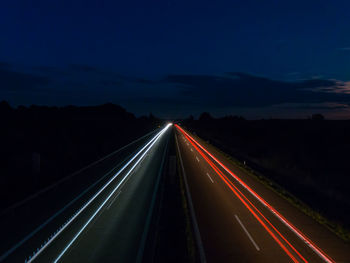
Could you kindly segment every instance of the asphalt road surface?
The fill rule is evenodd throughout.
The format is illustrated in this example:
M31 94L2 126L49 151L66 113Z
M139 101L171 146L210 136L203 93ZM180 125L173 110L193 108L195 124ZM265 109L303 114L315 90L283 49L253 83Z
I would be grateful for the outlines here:
M197 245L203 254L202 261L213 262L350 262L350 247L327 229L300 211L284 199L254 178L235 166L213 147L176 125L176 142L183 174L186 178L193 206L197 230Z
M115 156L89 172L94 183L84 181L84 175L80 175L62 185L59 193L55 187L39 199L33 198L33 205L15 208L12 213L7 213L8 218L15 218L13 223L3 217L1 227L2 238L1 247L6 247L19 236L15 228L7 228L6 226L17 226L20 231L29 231L36 223L35 219L43 217L56 211L60 212L50 222L39 225L38 231L25 235L29 238L23 243L19 242L0 257L0 261L13 262L142 262L151 241L149 235L152 216L160 186L161 177L168 152L172 126L170 124L139 141L131 148L119 156ZM184 178L188 204L192 221L193 232L201 262L350 262L350 247L322 225L316 222L256 179L231 163L215 148L190 134L175 124L175 139L180 173ZM72 197L68 194L72 189L85 189L79 197L70 206L65 203ZM99 176L101 170L109 170L103 178ZM173 166L177 163L173 154ZM64 204L62 214L59 208ZM63 194L67 189L67 197Z
M170 135L170 124L157 131L138 143L141 148L134 152L129 152L127 157L123 163L119 160L117 165L113 164L113 169L107 174L108 176L96 184L80 198L76 200L77 204L70 206L62 213L47 224L43 224L42 228L31 237L18 247L14 246L14 250L7 256L2 255L0 261L9 262L132 262L141 261L144 253L149 227L157 192L159 187L159 182L168 148L168 142ZM56 198L50 199L53 207L60 197L64 199L64 192L56 193ZM32 216L28 213L29 218L21 217L21 224L26 225L26 221ZM52 225L57 226L59 221L60 227L52 233ZM33 244L37 245L39 241L42 244L33 251ZM33 214L37 209L32 211L28 208Z

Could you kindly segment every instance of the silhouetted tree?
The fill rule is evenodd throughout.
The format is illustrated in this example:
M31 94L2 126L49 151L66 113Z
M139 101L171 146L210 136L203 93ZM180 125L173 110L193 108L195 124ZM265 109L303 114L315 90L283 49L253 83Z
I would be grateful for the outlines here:
M151 112L149 115L149 120L151 121L155 121L156 119L156 118Z
M204 122L202 121L206 122L204 121L209 121L213 120L213 117L209 114L211 113L205 112L204 112L200 115L199 120L199 121Z
M151 113L149 117L137 118L120 106L109 103L103 105L82 107L73 106L61 107L35 106L37 105L13 107L3 100L0 104L0 118L2 122L0 132L0 171L1 179L0 192L2 196L0 200L0 210L11 203L17 201L47 185L52 183L130 142L157 127L157 120ZM22 182L21 185L15 182Z
M190 122L194 121L194 116L192 115L190 115L186 120Z
M314 114L311 116L311 120L321 121L325 119L325 117L321 114Z
M0 111L8 111L12 109L8 102L6 101L1 101L0 104Z

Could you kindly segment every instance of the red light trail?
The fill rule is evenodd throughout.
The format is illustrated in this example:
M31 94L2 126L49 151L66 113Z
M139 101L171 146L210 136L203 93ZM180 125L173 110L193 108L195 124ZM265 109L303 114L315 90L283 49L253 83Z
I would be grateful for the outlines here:
M294 262L299 262L291 253L287 248L276 236L268 227L263 221L264 220L302 260L304 262L308 262L288 241L272 224L249 200L219 169L205 154L205 153L209 156L225 170L267 208L281 221L290 229L300 238L318 255L326 262L335 262L319 248L308 238L298 229L294 226L254 191L247 185L236 175L220 162L201 145L179 126L175 124L175 126L188 140L198 152L207 162L220 177L231 190L247 208L259 222L274 239L286 253ZM257 214L257 213L263 218L261 219Z

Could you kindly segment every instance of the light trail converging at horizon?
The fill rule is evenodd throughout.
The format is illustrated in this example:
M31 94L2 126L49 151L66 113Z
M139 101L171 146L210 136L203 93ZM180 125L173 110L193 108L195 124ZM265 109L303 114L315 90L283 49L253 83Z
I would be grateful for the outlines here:
M219 169L206 155L206 154L213 160L217 163L227 172L261 203L269 210L282 222L291 230L310 248L322 259L326 262L335 262L319 248L314 244L299 230L288 221L261 197L247 185L236 175L220 162L201 145L195 140L185 131L177 125L174 125L188 140L192 145L198 152L207 162L211 167L220 177L223 181L247 208L254 216L259 222L266 230L275 240L280 246L291 258L294 262L298 262L296 258L292 255L290 253L286 246L283 245L272 232L272 230L276 232L282 239L298 256L304 262L308 262L272 224L249 200ZM265 221L272 229L271 231L263 221ZM253 211L255 210L258 214ZM258 213L260 216L259 218Z
M80 215L85 209L91 203L120 175L139 155L141 155L133 166L132 166L124 177L103 202L82 228L79 231L70 242L59 255L54 262L57 262L72 244L97 214L115 192L125 180L137 165L143 158L157 141L167 130L172 124L168 124L158 133L138 152L109 180L81 209L51 238L50 238L48 242L35 253L27 262L33 262L59 235Z

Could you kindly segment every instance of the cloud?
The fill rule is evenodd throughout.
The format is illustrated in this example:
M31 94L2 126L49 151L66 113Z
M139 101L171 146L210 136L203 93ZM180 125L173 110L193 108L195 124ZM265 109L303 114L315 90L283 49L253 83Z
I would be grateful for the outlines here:
M30 74L19 72L13 71L6 69L0 68L0 90L3 91L36 91L41 90L51 82L48 78Z
M349 109L350 107L348 104L341 103L327 102L323 102L321 103L287 103L279 105L277 105L281 108L290 109L303 109L324 110L334 110L345 109Z
M1 62L0 60L0 68L5 69L9 69L11 66L12 65L6 62Z
M345 81L336 80L332 80L334 85L324 86L321 85L317 87L317 86L310 89L311 90L315 92L320 92L324 93L333 94L343 95L347 97L347 95L350 95L350 81L344 82Z
M76 71L91 72L97 72L99 71L96 67L88 66L90 65L75 64L71 64L70 63L69 68Z
M92 67L87 65L71 64L66 67L62 68L50 67L40 67L34 69L37 73L48 77L52 80L52 84L49 90L54 90L58 92L75 92L73 91L82 92L96 92L103 93L106 91L116 89L122 87L124 82L123 78L113 72L104 71L96 67Z
M223 76L201 75L169 75L163 80L166 82L180 84L179 91L179 97L190 97L194 103L214 107L262 107L285 103L317 103L333 101L338 102L350 101L350 96L347 94L338 95L334 93L327 93L321 92L320 88L334 88L338 83L334 80L313 79L296 82L291 82L272 80L267 78L255 76L243 73L237 73L233 72Z
M0 96L14 104L32 104L65 105L70 104L87 105L104 103L108 101L119 104L139 114L151 111L160 116L176 116L194 114L204 111L208 111L226 114L239 110L244 115L244 109L249 110L252 116L258 116L262 109L269 109L277 114L280 109L292 112L292 107L302 114L302 110L333 111L348 109L346 105L350 105L350 83L337 80L316 78L296 81L283 81L237 72L230 72L220 75L194 75L190 74L174 75L169 75L159 79L151 80L144 78L128 77L112 72L93 67L81 65L70 65L63 68L47 67L33 68L20 71L19 68L12 70L0 68ZM277 105L288 105L281 108Z
M335 87L333 91L334 93L345 94L350 94L350 81L345 82L337 81L337 86Z

